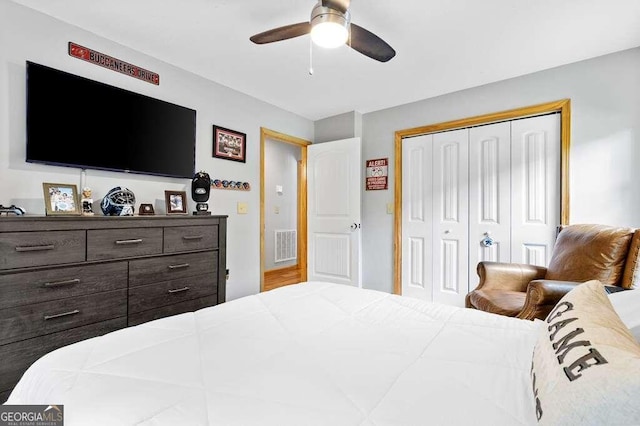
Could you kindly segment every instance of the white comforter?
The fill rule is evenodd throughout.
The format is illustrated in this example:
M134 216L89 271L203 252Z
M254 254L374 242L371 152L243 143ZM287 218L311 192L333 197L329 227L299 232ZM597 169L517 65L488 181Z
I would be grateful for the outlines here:
M541 323L498 316L478 311L433 304L381 292L311 281L239 299L199 311L161 319L61 348L41 358L27 371L11 395L7 404L64 404L65 425L417 425L535 425L532 390L529 374L536 331Z

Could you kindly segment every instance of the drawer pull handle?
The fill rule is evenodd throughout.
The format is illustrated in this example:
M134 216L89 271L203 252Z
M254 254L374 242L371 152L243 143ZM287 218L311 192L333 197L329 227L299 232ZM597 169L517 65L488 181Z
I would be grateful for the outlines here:
M44 245L40 246L19 246L14 249L18 252L42 251L47 250L52 250L56 247L53 245Z
M80 283L80 279L71 279L69 280L53 282L47 282L42 286L50 288L76 284Z
M194 235L192 236L183 236L182 238L185 240L199 240L203 238L203 235Z
M170 265L167 267L171 270L176 269L180 269L189 267L191 265L188 263L182 263L184 264Z
M141 239L132 239L130 240L116 240L115 243L117 245L125 245L138 244L142 243L143 240Z
M170 294L173 294L187 291L191 288L188 287L183 287L178 289L168 290L169 295Z
M58 314L50 315L46 315L44 316L44 320L48 320L63 317L78 314L80 313L80 311L76 309L76 310L66 312Z

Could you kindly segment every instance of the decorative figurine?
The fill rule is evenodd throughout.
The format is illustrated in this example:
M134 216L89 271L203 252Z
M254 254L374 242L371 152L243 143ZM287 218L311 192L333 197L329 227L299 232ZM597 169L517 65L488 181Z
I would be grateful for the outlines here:
M82 215L94 215L93 208L92 190L88 187L84 187L82 190L82 197L81 201L82 209Z
M208 210L208 206L207 202L209 198L211 186L211 180L209 174L203 171L199 171L192 179L191 190L191 194L194 201L196 201L196 211L193 212L193 215L212 215Z

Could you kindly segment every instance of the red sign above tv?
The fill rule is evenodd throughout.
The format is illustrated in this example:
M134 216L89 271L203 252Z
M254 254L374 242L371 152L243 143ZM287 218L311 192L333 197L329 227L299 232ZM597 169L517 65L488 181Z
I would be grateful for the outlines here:
M159 74L152 72L140 67L131 64L77 44L69 41L68 48L68 52L70 56L90 62L95 64L147 82L152 84L159 85Z

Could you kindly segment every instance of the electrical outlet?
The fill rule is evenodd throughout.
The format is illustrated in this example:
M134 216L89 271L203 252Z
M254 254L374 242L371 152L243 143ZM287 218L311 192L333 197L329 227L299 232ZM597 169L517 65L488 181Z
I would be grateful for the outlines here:
M274 208L274 212L275 214L279 214L280 213L280 209L279 206L275 206Z
M248 204L245 202L238 202L237 205L237 213L240 214L247 214L248 212Z

